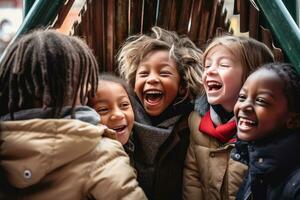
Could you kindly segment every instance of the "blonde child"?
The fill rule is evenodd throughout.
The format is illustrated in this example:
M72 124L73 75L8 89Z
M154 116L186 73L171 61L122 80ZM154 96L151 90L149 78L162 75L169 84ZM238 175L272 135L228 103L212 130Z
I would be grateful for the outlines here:
M152 35L137 35L129 38L120 51L118 57L120 74L134 89L136 95L134 108L136 109L133 140L135 145L134 157L135 165L138 175L138 180L149 199L161 200L159 199L182 199L182 183L183 167L186 153L189 142L189 131L187 121L189 113L193 110L193 106L191 102L196 96L202 92L201 75L201 59L202 53L187 37L179 37L176 33L162 29L158 27L152 27Z
M0 149L2 175L0 196L4 199L13 199L12 195L19 199L36 199L51 200L59 198L68 200L81 199L146 199L142 189L138 187L134 171L130 165L128 157L119 142L106 137L111 133L105 126L99 125L99 115L92 109L86 106L87 91L90 86L92 96L96 93L98 66L96 60L88 46L78 38L64 35L49 29L48 31L36 31L24 36L10 47L0 65L0 89L1 151Z
M247 178L240 190L237 199L274 200L278 199L285 200L289 199L292 200L300 199L300 161L299 157L300 147L300 108L299 104L300 98L300 77L290 64L282 63L271 63L263 66L249 76L241 89L237 103L235 104L234 111L237 122L237 135L239 139L248 142L248 148L237 149L236 154L243 155L237 159L235 155L232 159L247 163L249 167Z
M89 98L87 105L93 108L99 114L101 118L100 123L115 131L116 133L117 139L123 146L125 150L133 162L133 156L134 146L131 139L132 131L134 120L134 114L131 103L132 93L131 89L124 80L114 75L110 74L101 74L98 79L98 88L95 96Z
M184 185L183 189L184 199L205 199L209 200L220 199L234 199L247 167L237 162L233 162L229 159L230 151L235 147L236 123L233 114L234 105L238 97L239 90L249 73L261 64L273 61L273 56L270 50L262 43L250 38L230 36L222 36L214 39L207 47L203 55L203 64L204 70L202 79L208 102L210 106L209 110L204 116L200 116L199 112L195 111L190 115L189 121L189 125L191 132L191 143L187 154L184 175Z

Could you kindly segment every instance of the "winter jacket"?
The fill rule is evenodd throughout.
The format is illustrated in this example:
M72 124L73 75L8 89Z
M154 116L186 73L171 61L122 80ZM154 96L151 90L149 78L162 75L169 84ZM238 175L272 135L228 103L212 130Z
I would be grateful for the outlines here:
M184 199L199 200L220 200L235 199L239 187L247 170L247 166L239 162L230 159L230 154L235 145L234 143L229 142L224 144L215 138L203 133L199 132L199 125L201 121L201 116L195 111L190 114L189 121L189 125L191 133L190 145L187 153L184 172L183 183L183 195Z
M124 151L120 143L107 137L110 133L106 127L101 125L95 126L88 123L77 120L69 119L33 119L29 120L5 121L0 122L1 133L1 166L4 172L6 178L12 187L4 192L10 191L14 194L6 194L13 196L17 199L28 199L32 200L39 199L47 200L60 199L72 200L81 199L138 199L146 199L142 190L138 185L134 171L130 166L128 157Z
M182 199L182 182L184 162L189 142L189 138L188 117L193 108L193 105L189 103L183 103L175 108L171 108L159 116L149 121L146 120L147 116L142 109L139 114L143 113L143 116L136 115L136 120L134 127L134 140L135 145L134 156L134 163L137 170L139 184L143 189L149 199L158 200L178 200Z
M272 136L263 140L249 143L248 148L246 149L237 149L238 153L243 156L239 159L233 158L240 161L248 162L249 166L249 171L243 184L239 191L237 199L242 200L254 199L257 200L300 200L300 159L299 155L300 149L300 132L295 133L291 132L287 133L281 133L280 133L274 137Z

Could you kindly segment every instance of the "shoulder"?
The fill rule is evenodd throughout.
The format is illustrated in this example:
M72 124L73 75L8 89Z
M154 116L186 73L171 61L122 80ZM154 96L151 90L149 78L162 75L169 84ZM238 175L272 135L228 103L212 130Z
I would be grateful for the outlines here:
M293 172L287 179L287 181L284 187L283 192L283 196L287 199L300 199L300 168L299 168Z

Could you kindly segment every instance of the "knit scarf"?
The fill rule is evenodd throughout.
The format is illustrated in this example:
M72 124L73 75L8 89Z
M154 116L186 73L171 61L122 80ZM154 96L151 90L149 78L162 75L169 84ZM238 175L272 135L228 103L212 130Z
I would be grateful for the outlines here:
M236 124L235 120L228 121L227 123L215 126L211 117L211 111L210 109L203 117L199 125L199 131L200 131L215 138L224 143L230 142L234 142L237 140L236 139L232 137L236 134Z

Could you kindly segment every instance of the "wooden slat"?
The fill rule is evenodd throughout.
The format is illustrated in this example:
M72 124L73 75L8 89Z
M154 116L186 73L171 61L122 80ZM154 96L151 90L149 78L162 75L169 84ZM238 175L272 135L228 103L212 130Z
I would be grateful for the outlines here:
M213 0L212 3L213 1L210 13L210 22L208 28L208 32L207 39L212 39L215 34L215 29L217 25L216 22L216 18L217 18L222 14L220 14L220 10L223 10L220 8L222 8L224 1L218 6L219 2L219 0ZM219 6L219 10L218 8ZM218 10L219 12L217 12Z
M203 3L203 9L201 10L201 14L200 25L198 33L198 38L196 43L199 47L203 49L204 45L205 46L208 36L208 29L210 21L210 13L212 9L213 3L215 1L205 0Z
M117 0L116 16L115 31L116 35L116 39L115 43L114 52L117 52L120 46L126 39L128 35L128 10L129 2L126 0Z
M188 35L191 39L192 41L196 41L197 39L198 34L200 27L199 29L201 17L201 12L203 5L202 5L204 0L194 0L193 7L192 5L191 22L191 26Z
M106 65L105 67L106 71L113 71L114 60L114 56L115 38L115 17L116 19L115 10L115 5L116 0L112 0L108 1L105 1L105 5L106 9L105 12L106 21L105 19L106 35L106 46L105 46L107 54L106 55Z
M240 5L240 32L247 32L249 29L249 6L250 4L248 0L241 0Z
M155 22L156 16L156 12L157 0L144 0L143 7L144 5L142 15L143 23L142 27L143 33L145 33L149 32L152 27L156 24Z
M142 16L143 0L130 0L129 3L129 14L128 12L129 18L129 25L128 29L129 33L127 34L132 35L139 33L142 33L142 22L141 24Z
M248 6L250 6L249 13L249 15L252 17L249 17L249 36L253 38L258 39L259 22L259 10L256 6L256 5L252 3Z
M182 5L180 15L177 26L177 29L176 29L179 34L186 34L188 31L189 20L190 18L192 5L192 1L189 0L188 2L188 0L183 2Z

